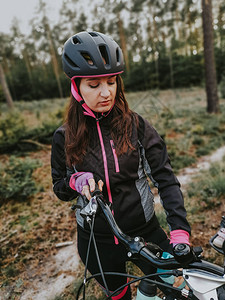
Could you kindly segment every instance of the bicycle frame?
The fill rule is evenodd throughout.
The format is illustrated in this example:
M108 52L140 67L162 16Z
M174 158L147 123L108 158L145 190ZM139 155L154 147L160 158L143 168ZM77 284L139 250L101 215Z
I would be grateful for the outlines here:
M164 270L174 270L174 276L183 276L185 282L188 287L180 290L180 299L219 300L225 300L225 277L223 268L214 264L208 262L201 259L201 249L193 249L197 260L184 267L173 258L165 259L160 258L161 256L157 249L157 247L152 249L147 246L144 240L140 237L135 237L133 238L127 235L119 228L109 207L103 200L101 193L95 193L87 205L81 212L84 218L90 220L92 216L96 214L99 205L113 233L122 244L126 247L128 256L131 260L134 258L141 258L155 267ZM161 285L155 280L156 285ZM168 288L172 288L169 284ZM177 288L176 293L177 295Z
M216 300L217 299L224 299L225 295L225 277L223 276L218 276L214 274L205 272L200 270L192 269L184 269L183 271L183 275L184 279L189 287L193 292L194 295L199 299L203 299L207 300L212 299ZM221 298L221 295L223 295L223 298Z

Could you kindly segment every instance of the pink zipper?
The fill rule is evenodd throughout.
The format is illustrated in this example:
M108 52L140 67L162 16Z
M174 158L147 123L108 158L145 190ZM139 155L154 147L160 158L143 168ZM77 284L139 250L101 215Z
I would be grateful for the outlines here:
M105 175L106 184L109 200L110 203L112 203L112 196L110 186L108 170L108 168L106 154L103 139L100 126L99 121L97 121L97 128L100 141L102 151L104 167ZM119 243L117 238L114 235L115 244L117 244ZM114 215L114 211L112 210L113 215Z
M113 140L110 140L110 142L114 158L115 166L117 174L120 170L119 169L119 165L117 155L115 149L114 143Z
M99 123L99 121L97 121L97 127L100 141L102 152L104 165L105 177L107 189L108 194L110 203L112 203L112 197L110 187L109 179L108 168L106 154L104 145L103 140L103 139L100 126Z

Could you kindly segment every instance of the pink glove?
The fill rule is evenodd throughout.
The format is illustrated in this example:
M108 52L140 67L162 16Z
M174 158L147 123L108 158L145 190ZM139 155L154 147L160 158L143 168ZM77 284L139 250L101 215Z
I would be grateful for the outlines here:
M180 229L178 230L174 230L170 232L170 244L173 244L174 247L176 244L186 244L190 245L189 238L189 233L186 231Z
M73 174L70 179L69 184L70 187L74 190L81 194L82 191L84 186L87 185L89 185L88 180L94 178L92 173L88 172L78 172L74 174Z

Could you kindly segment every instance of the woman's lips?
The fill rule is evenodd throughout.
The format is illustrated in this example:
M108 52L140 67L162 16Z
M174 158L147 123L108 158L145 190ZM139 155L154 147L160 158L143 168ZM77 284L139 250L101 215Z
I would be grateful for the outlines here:
M100 105L105 106L109 105L111 101L109 100L105 101L100 102Z

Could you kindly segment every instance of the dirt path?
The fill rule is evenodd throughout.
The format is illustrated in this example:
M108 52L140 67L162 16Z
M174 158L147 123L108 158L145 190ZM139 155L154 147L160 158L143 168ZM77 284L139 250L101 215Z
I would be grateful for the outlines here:
M30 280L29 284L26 289L22 294L20 300L51 300L62 293L65 289L68 286L75 280L76 276L76 271L78 267L79 263L79 259L76 248L76 242L73 243L75 244L59 249L55 255L51 256L48 260L43 266L39 266L38 276ZM209 168L211 163L219 161L225 156L225 146L220 148L211 155L207 156L201 158L195 167L191 168L186 168L181 171L178 178L182 186L185 190L185 185L189 183L194 176L201 170ZM158 200L156 196L156 203Z
M189 183L190 183L194 176L196 176L200 171L209 169L211 164L217 162L221 161L222 159L225 155L225 146L223 146L210 155L201 157L197 163L196 166L192 167L189 167L182 169L177 177L181 185L182 190L185 190L186 185ZM161 201L160 200L159 196L155 196L155 203L159 203Z
M42 268L38 270L39 276L30 281L28 289L21 295L21 300L51 300L62 293L66 287L70 285L74 281L76 277L76 270L79 264L79 259L76 248L76 242L59 250L57 254L49 258Z
M211 164L217 162L221 161L221 160L225 154L225 146L223 146L215 151L214 153L208 156L204 156L200 158L196 166L192 168L186 167L188 168L183 169L178 176L178 180L180 181L181 185L185 187L192 179L193 177L197 175L199 171L209 169Z

